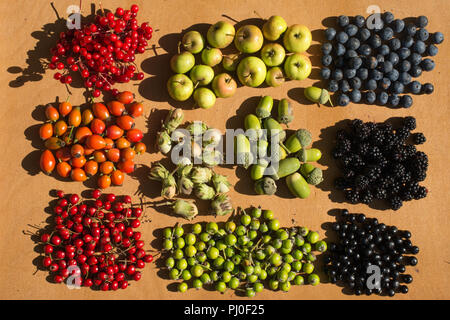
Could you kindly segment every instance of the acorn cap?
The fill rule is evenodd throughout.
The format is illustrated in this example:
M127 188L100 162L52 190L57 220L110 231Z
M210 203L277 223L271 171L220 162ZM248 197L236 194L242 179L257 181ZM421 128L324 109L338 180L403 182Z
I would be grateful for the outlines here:
M316 185L322 182L323 180L323 173L321 169L319 168L315 168L308 176L306 180L309 183L307 184Z
M312 141L312 137L310 132L308 130L304 129L300 129L296 131L296 135L302 147L302 148L306 147L310 145Z
M299 151L298 151L297 155L296 155L298 159L302 162L308 162L306 161L307 159L307 154L306 149L303 148Z

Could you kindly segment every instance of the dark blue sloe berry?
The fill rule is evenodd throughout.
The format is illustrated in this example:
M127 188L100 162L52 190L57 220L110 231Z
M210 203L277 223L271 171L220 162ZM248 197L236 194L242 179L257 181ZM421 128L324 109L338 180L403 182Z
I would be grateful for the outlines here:
M388 105L392 107L396 107L398 106L400 101L400 97L396 94L390 94L388 98Z
M331 27L325 30L325 38L329 41L333 40L336 35L336 30L333 28Z
M348 36L351 37L355 35L358 31L358 27L356 25L352 24L348 24L345 28L346 29L344 29Z
M385 44L381 45L378 49L378 53L384 56L388 55L390 52L389 46Z
M371 34L370 30L369 30L366 28L361 28L358 33L357 36L359 39L359 40L363 42L370 38Z
M390 40L389 41L389 47L394 51L398 50L401 46L401 42L398 38L394 38Z
M331 70L329 68L325 67L324 66L321 70L321 78L325 80L329 79L331 74Z
M411 23L409 23L408 25L407 23L405 30L406 28L406 32L409 36L413 37L415 34L417 30L416 25L415 25Z
M344 69L344 76L346 79L350 79L356 76L356 70L351 68L348 68Z
M335 52L337 56L343 56L345 54L346 50L345 46L343 44L339 43L337 43L335 47Z
M359 47L358 51L361 55L368 56L372 53L372 48L367 44L363 44Z
M379 82L379 88L383 90L387 90L390 86L391 84L391 80L385 77L386 78L381 79Z
M412 50L417 53L421 55L425 53L426 49L426 45L423 41L419 40L417 40L413 45Z
M404 85L399 81L394 81L392 85L391 84L391 89L392 93L396 94L400 94L404 92Z
M366 80L368 77L368 69L366 68L359 68L357 71L357 77L361 79L362 80Z
M414 38L411 36L408 35L406 36L401 39L402 45L403 47L408 48L412 47L414 43Z
M352 89L360 90L359 89L361 88L362 84L362 82L359 77L353 77L353 78L349 80L349 83Z
M406 59L410 56L411 52L408 48L404 47L402 48L400 48L397 52L398 55L400 59Z
M367 91L365 94L365 101L369 104L373 104L376 100L376 95L374 91Z
M328 91L333 92L334 92L338 91L339 87L339 85L337 81L335 80L330 80L328 86Z
M416 25L421 28L423 28L427 26L428 24L428 20L426 16L419 16L416 21Z
M353 103L359 103L361 100L361 92L359 90L355 89L356 90L352 90L349 95L350 99Z
M340 27L344 27L348 25L349 23L349 17L344 15L342 15L337 18L337 23L338 23Z
M443 33L439 32L437 32L432 35L432 39L431 39L434 44L440 44L444 41L444 37Z
M343 71L340 69L337 69L333 70L331 75L332 79L339 81L343 79Z
M380 47L382 43L382 41L379 35L377 34L375 34L371 36L368 41L369 41L369 43L373 49Z
M350 99L347 94L343 93L339 95L338 100L338 104L341 106L346 106L350 103Z
M362 59L360 57L356 56L351 58L350 57L348 64L350 68L356 69L356 70L360 68L362 64Z
M433 56L437 55L438 51L438 49L436 45L432 44L429 44L431 45L427 46L426 54L429 56Z
M429 32L426 29L422 28L423 29L419 29L416 34L415 37L417 40L424 41L428 40L429 36Z
M346 47L351 50L357 50L360 46L360 42L357 38L353 37L349 39L346 44Z
M379 64L385 61L385 59L383 55L379 54L378 55L377 53L376 58L378 62L378 64Z
M394 16L391 12L387 11L382 14L382 18L385 23L388 24L392 23L394 20L395 19Z
M382 79L383 77L383 73L375 69L373 69L369 71L369 75L370 79L372 79L376 81L378 81Z
M384 73L388 73L392 71L393 69L393 63L389 61L384 61L384 62L380 64L380 70Z
M410 93L415 94L419 94L421 91L421 86L420 82L416 81L412 81L408 86L409 90Z
M378 104L383 105L385 105L386 104L388 100L388 96L387 92L383 91L379 92L377 96L377 100Z
M326 55L330 54L333 48L332 44L328 42L323 44L322 43L321 50L324 55Z
M328 54L327 55L323 55L321 59L322 61L322 65L325 66L330 66L333 60L332 56Z
M402 60L399 65L398 68L399 71L404 72L408 72L411 68L411 63L407 60Z
M403 20L399 19L395 19L392 24L392 27L395 33L398 33L402 32L405 26L405 24Z
M434 69L435 65L434 61L431 59L427 58L423 60L422 59L421 66L424 71L432 71Z
M343 68L345 65L345 60L343 56L339 56L335 61L335 67L339 68Z
M404 108L410 108L412 106L413 102L413 100L411 96L409 95L403 95L400 99L400 103L399 105Z
M341 32L338 32L336 36L336 40L340 43L344 44L345 43L348 41L349 37L344 31L339 31Z
M422 59L422 56L420 54L413 52L408 60L411 62L411 65L419 65Z
M369 69L374 69L378 66L378 62L376 58L377 57L370 56L365 59L365 66Z
M350 59L358 56L357 52L355 50L351 49L349 50L347 50L344 56L346 59Z
M347 80L344 79L339 82L339 89L340 91L345 93L350 91L350 86Z
M371 79L367 81L366 81L365 85L365 89L368 90L372 90L372 91L376 90L377 86L377 84L376 80L372 79Z
M422 87L422 92L426 94L430 94L433 93L434 89L434 86L430 83L425 83Z
M397 65L400 60L400 59L399 55L395 52L390 52L389 56L388 57L388 61L390 61L393 65Z
M394 31L389 27L385 27L380 31L380 35L381 39L386 41L391 39L394 35Z
M407 85L411 82L411 78L410 74L406 72L401 72L399 76L399 80L403 85Z
M386 75L389 79L390 81L391 79L391 82L397 81L399 77L399 71L395 69L392 70L392 71L386 74Z
M410 70L409 73L411 76L416 78L421 76L423 70L422 69L419 65L413 65Z
M364 26L365 22L365 18L363 16L359 15L358 15L354 17L354 23L357 27L362 28Z

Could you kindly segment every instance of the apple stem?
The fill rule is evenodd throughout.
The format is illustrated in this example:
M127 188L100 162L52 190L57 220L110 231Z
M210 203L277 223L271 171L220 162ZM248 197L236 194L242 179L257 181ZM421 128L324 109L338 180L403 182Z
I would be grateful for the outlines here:
M227 16L229 15L222 14L222 16L229 19L230 20L231 20L236 23L239 23L239 21L236 21L238 20L231 18L233 17Z
M178 48L177 49L179 55L181 52L181 43L182 45L181 41L179 42L178 43Z

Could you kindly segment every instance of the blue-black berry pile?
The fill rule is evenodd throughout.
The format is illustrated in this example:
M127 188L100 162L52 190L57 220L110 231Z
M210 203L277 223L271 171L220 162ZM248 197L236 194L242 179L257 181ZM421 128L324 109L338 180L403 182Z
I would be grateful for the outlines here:
M435 66L434 61L430 58L438 53L437 44L443 43L444 37L441 32L431 33L425 28L428 24L428 19L424 16L418 17L414 23L399 19L395 19L393 13L386 12L381 15L379 23L373 26L362 16L349 17L345 16L338 16L336 23L336 28L330 27L324 32L327 42L322 45L322 63L321 76L324 80L328 80L328 91L337 93L337 104L344 107L351 102L373 104L407 108L411 107L413 100L410 94L431 94L434 90L434 86L430 83L423 84L412 78L417 78L425 71L432 71Z
M428 158L425 153L417 150L415 144L425 143L425 136L421 133L411 133L416 127L416 119L412 117L404 117L401 125L395 127L389 122L380 123L364 122L358 119L351 121L348 130L343 129L338 131L335 147L333 151L333 157L339 161L342 175L335 180L335 187L345 192L346 200L354 204L359 203L370 204L376 199L386 201L393 210L398 210L402 205L404 201L425 198L429 190L418 184L425 179L428 166Z
M411 275L405 273L407 265L415 266L418 262L417 258L413 256L419 252L419 248L410 242L411 234L408 230L399 230L394 226L387 226L374 218L368 218L363 214L350 214L347 209L343 209L332 225L332 230L337 233L337 242L328 244L329 251L325 258L325 271L328 275L331 283L337 283L344 286L348 290L356 295L367 294L380 294L393 296L397 293L408 293L408 288L406 284L410 284L413 279Z

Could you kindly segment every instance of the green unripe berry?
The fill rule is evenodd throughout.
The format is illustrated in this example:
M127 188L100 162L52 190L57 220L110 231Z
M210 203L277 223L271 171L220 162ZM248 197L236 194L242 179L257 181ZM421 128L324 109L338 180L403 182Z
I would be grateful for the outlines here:
M188 284L184 282L181 282L178 286L178 291L182 293L186 292L188 288Z
M278 290L279 286L279 281L278 281L274 279L273 279L269 281L269 288L272 290Z
M319 284L320 283L320 279L318 275L316 274L310 274L308 277L308 283L312 285L313 286L315 286Z
M173 232L174 236L178 238L183 236L184 232L184 229L180 226L178 226L174 228Z
M219 231L217 230L219 229L217 223L213 222L209 222L208 224L207 222L206 228L206 232L210 234L210 235L214 235L214 234Z
M280 289L284 292L288 292L290 290L291 286L290 282L288 281L284 282L280 284Z
M224 293L225 292L227 287L225 282L221 281L220 281L216 283L215 288L215 289L221 293Z
M253 218L257 218L257 219L261 217L262 213L262 212L261 208L252 208L251 215Z
M199 279L194 279L192 284L193 288L197 289L197 290L202 288L203 286L203 284L201 280Z
M197 223L193 225L192 228L192 233L196 234L200 234L202 232L202 228L201 224Z
M173 254L174 259L178 260L183 258L184 256L184 254L182 250L180 249L176 249Z
M228 221L225 225L225 229L228 233L232 233L234 232L236 228L236 224L232 221Z
M237 289L239 286L240 282L238 278L234 277L232 277L228 284L228 286L232 289Z
M166 250L171 250L173 247L173 241L170 239L165 239L163 242L163 248Z
M272 210L263 210L262 214L263 214L264 219L268 220L272 220L274 218L274 214Z
M188 233L190 234L186 234L185 239L184 239L186 244L188 245L192 245L196 243L196 235L192 233Z
M180 271L177 269L171 269L169 273L169 275L170 279L174 280L178 279L180 275Z
M163 237L167 239L172 237L172 228L168 227L169 228L165 228L163 231Z
M191 272L187 270L183 270L181 275L183 279L183 280L187 281L191 279L192 277L191 273L189 273Z
M294 279L294 284L297 285L304 285L304 279L301 275L297 275Z
M279 229L280 228L280 224L278 220L277 219L273 219L269 221L268 226L270 230L275 231Z
M170 269L174 267L175 263L175 259L172 257L168 257L165 262L165 266Z
M263 291L264 287L264 285L260 282L256 282L253 287L255 292L258 293L262 291Z
M306 262L308 263L303 264L303 269L302 267L303 272L307 274L311 274L314 270L314 265L312 263Z
M327 244L326 242L322 240L323 241L318 241L315 245L315 249L320 252L321 252L321 253L326 251L327 249Z
M242 225L247 226L251 223L251 216L250 216L246 214L245 214L243 215L242 215L240 220Z
M314 244L318 242L320 238L319 234L317 232L313 231L312 231L308 233L307 238L308 242L312 244Z

